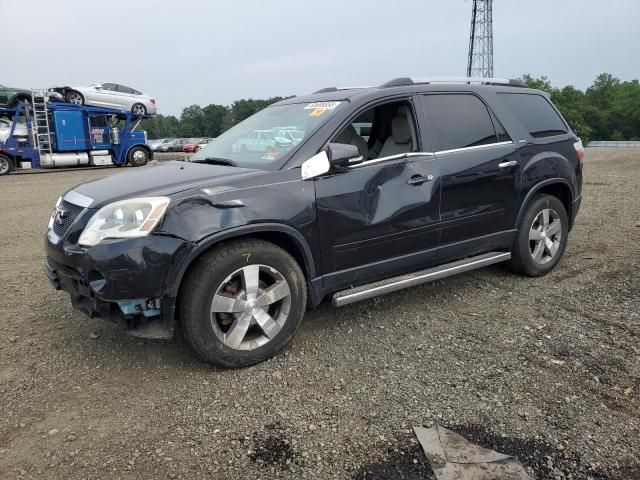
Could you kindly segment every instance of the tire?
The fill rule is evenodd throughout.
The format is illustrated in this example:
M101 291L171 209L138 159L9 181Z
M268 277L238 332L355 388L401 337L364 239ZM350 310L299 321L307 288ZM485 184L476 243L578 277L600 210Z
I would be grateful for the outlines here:
M134 167L140 167L145 166L148 162L150 157L149 153L145 148L141 147L133 147L129 152L127 156L128 160L128 163Z
M533 197L526 209L519 226L512 250L512 258L507 264L509 268L518 273L526 276L537 277L543 276L553 270L562 258L566 246L568 234L568 218L566 210L562 202L556 197L544 194L538 194Z
M179 319L185 341L200 359L214 365L227 368L247 367L269 359L285 347L294 334L302 320L306 306L306 282L299 265L285 250L271 243L260 240L243 240L225 244L204 255L190 271L182 284L178 302ZM253 288L256 305L249 305L244 290L246 284L258 286ZM273 301L263 294L277 285L278 299ZM224 297L232 297L223 303ZM236 313L224 313L225 309Z
M17 96L10 101L9 106L10 108L14 108L17 107L20 102L26 102L30 104L31 104L31 98L22 96Z
M13 161L11 158L5 155L0 154L0 176L8 175L14 168Z
M65 95L65 99L67 103L69 103L79 105L84 105L85 101L85 100L82 94L74 90L70 90L72 91L68 91Z
M132 106L131 111L133 114L140 115L145 115L147 114L147 110L145 106L141 103L137 103Z

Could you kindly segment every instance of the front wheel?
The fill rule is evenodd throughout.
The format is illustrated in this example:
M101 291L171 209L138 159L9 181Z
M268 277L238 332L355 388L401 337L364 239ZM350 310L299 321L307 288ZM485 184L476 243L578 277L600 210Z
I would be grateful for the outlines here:
M179 316L184 338L193 351L205 362L228 368L246 367L263 361L273 356L285 347L301 322L306 306L306 282L299 265L285 250L273 244L259 240L244 240L220 246L204 256L191 270L181 288L179 299Z
M135 167L140 167L144 166L148 163L149 159L149 152L145 148L141 147L133 147L129 152L128 156L128 160L129 164Z
M568 218L566 210L562 202L556 197L550 195L542 194L534 197L526 208L525 213L520 223L517 235L512 250L512 257L508 264L511 269L526 276L537 277L545 275L555 268L562 257L566 246L568 233Z

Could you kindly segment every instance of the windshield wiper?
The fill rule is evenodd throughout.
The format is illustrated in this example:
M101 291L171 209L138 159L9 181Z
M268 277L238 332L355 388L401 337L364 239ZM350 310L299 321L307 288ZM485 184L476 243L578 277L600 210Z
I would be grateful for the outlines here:
M214 165L221 165L235 167L239 166L235 162L229 159L216 157L207 157L203 159L192 160L193 163L204 163Z

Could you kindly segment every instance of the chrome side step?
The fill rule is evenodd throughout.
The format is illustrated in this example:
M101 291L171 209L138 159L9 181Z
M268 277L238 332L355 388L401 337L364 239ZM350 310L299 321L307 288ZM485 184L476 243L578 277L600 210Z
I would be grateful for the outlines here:
M407 274L364 285L336 293L333 297L332 302L334 306L339 307L377 296L436 280L508 260L512 257L510 252L492 252L460 260L446 264Z

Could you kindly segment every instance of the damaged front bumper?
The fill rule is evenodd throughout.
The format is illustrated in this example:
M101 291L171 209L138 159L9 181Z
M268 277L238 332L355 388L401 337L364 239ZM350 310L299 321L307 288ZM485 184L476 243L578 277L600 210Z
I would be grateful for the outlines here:
M164 339L173 337L174 323L175 296L167 294L167 285L174 274L174 264L186 255L187 247L185 242L175 238L151 236L144 238L105 242L90 249L82 250L75 247L65 248L47 241L47 256L44 262L44 270L54 288L69 293L73 306L91 318L99 318L117 323L132 335L148 338Z

